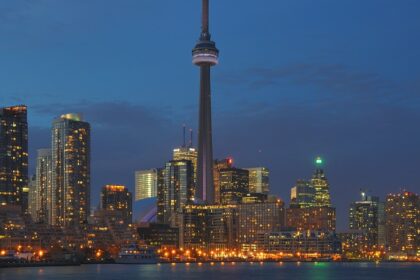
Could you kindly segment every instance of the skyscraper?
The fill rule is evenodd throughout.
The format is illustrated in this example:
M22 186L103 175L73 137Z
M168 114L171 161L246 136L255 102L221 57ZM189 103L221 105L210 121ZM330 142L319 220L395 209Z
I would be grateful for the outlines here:
M315 202L317 206L322 207L326 206L329 207L331 206L331 202L329 188L329 184L324 172L323 168L324 162L322 158L318 157L317 157L315 161L316 169L311 181L311 185L315 188Z
M221 204L225 204L240 203L245 195L249 192L249 174L248 170L240 169L232 167L230 168L220 170L220 198Z
M52 216L53 220L53 224L65 227L78 228L84 225L90 212L90 127L89 123L83 121L80 115L76 114L66 114L53 121L52 134L52 158L53 166L52 170L53 188L53 211Z
M52 203L52 160L51 149L39 149L37 157L36 176L36 207L35 216L31 217L37 222L52 223L52 219L51 215L53 206Z
M415 256L420 248L420 202L419 195L406 191L398 194L389 194L386 199L385 207L386 223L386 239L388 251L395 253L402 253L408 256Z
M315 190L314 188L309 181L299 179L291 190L291 199L290 206L293 207L301 208L310 207L314 207L315 205Z
M193 202L194 199L195 187L193 180L193 167L191 161L187 160L180 160L178 161L169 161L165 166L164 171L163 169L160 177L158 173L158 222L168 224L174 222L175 214L182 212L183 207L188 204Z
M371 249L378 248L379 245L384 245L383 227L384 215L384 204L379 201L379 197L369 196L364 192L362 192L360 201L353 202L350 207L349 214L349 228L352 230L357 230L362 232L364 237L364 242L361 242L366 248Z
M225 169L230 168L233 166L233 159L231 158L227 158L223 160L215 160L214 162L213 169L214 187L214 191L215 203L218 204L220 203L220 174L221 170Z
M132 224L132 195L125 186L117 185L107 185L102 188L101 197L101 210L112 211L117 211L121 212L123 220L125 224Z
M28 135L27 112L27 107L23 105L10 107L0 108L0 205L16 205L21 207L24 212L26 211L25 206L28 202L22 201L25 199L23 193L24 188L28 189Z
M156 169L151 169L147 170L135 171L135 201L148 198L155 197L157 196L157 182L158 170Z
M269 192L269 172L268 168L264 167L256 167L252 168L246 168L244 169L249 171L249 192L252 193L257 193L268 194Z
M193 168L193 176L194 182L196 182L197 162L197 160L198 154L196 149L192 147L182 146L183 147L175 148L173 151L173 160L188 160L192 162Z
M211 106L210 68L218 63L218 58L219 52L215 45L215 42L211 41L211 36L209 32L209 0L202 0L202 26L201 35L195 47L192 52L194 64L200 67L200 94L199 117L198 155L197 172L197 185L198 185L196 197L201 200L209 204L214 203L213 168L212 133Z

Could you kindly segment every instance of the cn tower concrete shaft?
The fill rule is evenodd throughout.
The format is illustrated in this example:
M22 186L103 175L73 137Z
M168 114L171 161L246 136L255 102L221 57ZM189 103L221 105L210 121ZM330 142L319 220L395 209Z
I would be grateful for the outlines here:
M211 104L211 91L210 68L218 63L218 54L219 52L211 38L209 31L209 0L202 0L203 7L202 14L202 27L200 39L193 50L193 63L200 67L200 94L199 117L198 153L197 174L197 185L196 198L208 204L214 204L214 198L213 165L212 127Z

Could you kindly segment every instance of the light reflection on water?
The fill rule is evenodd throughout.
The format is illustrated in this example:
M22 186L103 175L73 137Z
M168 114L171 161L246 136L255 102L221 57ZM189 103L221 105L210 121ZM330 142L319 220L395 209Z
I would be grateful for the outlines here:
M167 279L172 278L210 280L238 279L242 280L255 279L313 279L317 280L338 279L367 279L371 280L396 279L416 279L420 272L420 264L392 263L325 263L321 262L311 263L265 263L257 265L250 263L234 263L194 264L188 264L135 265L83 265L79 267L12 268L0 269L0 279L9 280L53 280L57 279L70 280L85 280L100 279L107 280L122 279L126 280L137 279Z

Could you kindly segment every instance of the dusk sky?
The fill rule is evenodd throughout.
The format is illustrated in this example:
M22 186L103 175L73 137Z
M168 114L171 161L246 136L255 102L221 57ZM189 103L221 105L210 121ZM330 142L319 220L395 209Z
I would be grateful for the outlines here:
M267 166L271 171L271 191L289 202L290 189L298 178L310 178L314 170L313 159L319 155L326 159L325 171L330 182L333 203L338 209L338 229L346 230L348 205L359 197L359 189L370 190L371 194L381 196L404 189L420 192L420 0L368 0L263 0L212 0L211 5L211 33L220 51L220 64L212 71L214 158L234 157L237 167ZM123 184L134 190L134 170L163 166L171 156L171 149L182 144L182 124L196 129L198 115L199 69L191 64L191 51L200 33L201 0L1 0L0 5L0 106L25 104L29 106L30 143L30 173L34 174L36 149L49 147L51 140L50 126L53 119L63 113L80 112L92 127L92 205L97 206L100 188L105 184Z

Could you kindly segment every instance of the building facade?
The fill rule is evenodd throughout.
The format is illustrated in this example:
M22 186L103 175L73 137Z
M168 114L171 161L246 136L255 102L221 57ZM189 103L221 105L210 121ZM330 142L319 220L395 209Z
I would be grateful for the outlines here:
M289 207L286 212L286 223L287 227L292 228L299 231L305 230L328 231L335 231L336 227L336 213L335 208L331 207L317 207L299 208L295 208Z
M389 194L386 199L385 205L386 227L386 234L387 248L389 252L405 254L408 256L415 256L420 249L420 202L419 197L417 194L405 191L405 192L394 194Z
M240 169L232 167L230 168L220 170L220 198L221 204L225 204L240 203L242 199L249 191L249 174L248 170Z
M379 197L369 196L362 192L361 195L361 200L355 202L351 204L349 212L349 229L351 230L360 231L364 233L365 240L362 244L362 246L370 250L379 249L379 247L385 245L384 226L384 204L379 201Z
M278 200L274 202L250 203L239 204L237 208L238 216L238 220L237 224L238 228L237 232L238 234L238 244L240 248L245 249L253 250L258 248L258 236L270 232L280 231L285 226L285 210L283 201Z
M315 172L311 180L311 185L314 187L315 191L315 200L316 206L321 207L331 207L331 201L329 187L329 183L325 175L323 168L324 163L322 158L318 157L315 162L316 168Z
M107 185L102 188L101 197L101 210L113 211L117 211L122 213L122 217L125 224L132 224L132 195L125 186L117 185Z
M221 190L220 183L220 174L221 170L226 169L232 168L233 164L233 159L231 158L225 158L227 159L219 160L215 160L214 162L213 169L214 189L215 204L220 204L221 200L220 195L220 188Z
M196 149L192 147L183 146L173 150L173 159L174 161L181 160L188 160L192 162L193 168L193 177L194 183L196 183L197 175L197 163L198 153Z
M153 246L157 248L164 247L177 248L179 245L179 227L171 227L170 225L164 224L151 223L151 224L140 225L137 229L140 239L148 245Z
M269 192L269 172L268 168L264 167L255 167L253 168L245 168L245 170L248 170L249 174L249 192L252 193L257 193L268 194Z
M158 173L158 212L157 214L158 222L166 224L173 222L177 213L181 213L184 206L194 201L195 189L195 185L193 179L193 169L192 162L188 160L181 160L177 161L169 161L165 166L160 175Z
M341 244L339 239L335 233L326 231L327 232L319 231L281 231L279 232L272 232L264 234L261 245L261 250L267 252L276 253L280 252L283 254L298 255L305 255L312 256L315 258L329 256L341 253Z
M36 197L35 216L31 217L36 221L42 223L47 223L52 224L52 214L54 206L52 203L53 199L52 182L53 181L52 176L52 158L51 149L39 149L37 152L36 179Z
M315 202L315 189L311 184L310 182L305 180L299 179L291 190L291 197L290 195L291 200L290 205L295 208L302 208L313 207L316 205Z
M36 221L37 211L37 199L36 180L36 175L34 175L29 178L28 187L29 187L28 202L28 212L31 217L33 221Z
M150 169L148 170L135 171L135 200L136 201L157 196L158 174L158 170L156 169Z
M80 115L76 114L66 114L53 121L52 134L52 155L53 169L52 167L53 188L52 205L53 203L52 220L53 224L64 227L79 228L85 226L90 212L90 127L89 123L83 121Z
M24 188L28 189L28 134L27 111L27 107L23 105L0 108L0 206L13 205L20 206L25 213L27 201L25 201Z
M211 250L216 249L232 248L236 247L237 241L237 231L238 227L237 222L237 218L236 205L187 205L184 209L179 219L180 231L180 246L187 248L199 248Z

